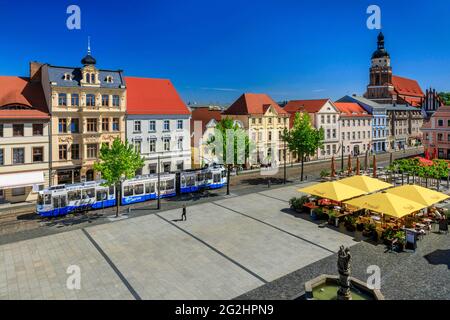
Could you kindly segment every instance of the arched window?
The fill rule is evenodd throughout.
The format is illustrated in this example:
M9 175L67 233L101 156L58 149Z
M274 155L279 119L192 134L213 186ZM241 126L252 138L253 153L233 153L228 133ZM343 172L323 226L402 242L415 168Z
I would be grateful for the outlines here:
M96 82L95 78L95 74L93 72L91 75L91 83L95 83Z
M91 74L87 73L85 75L86 79L85 80L86 83L90 83L90 75Z

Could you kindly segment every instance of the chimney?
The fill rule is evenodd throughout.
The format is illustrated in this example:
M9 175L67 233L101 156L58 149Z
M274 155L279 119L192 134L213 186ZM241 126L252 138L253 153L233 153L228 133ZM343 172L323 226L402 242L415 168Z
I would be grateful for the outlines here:
M31 81L34 82L40 82L41 80L41 68L43 64L35 61L31 61L29 64L30 71L30 75L29 76Z

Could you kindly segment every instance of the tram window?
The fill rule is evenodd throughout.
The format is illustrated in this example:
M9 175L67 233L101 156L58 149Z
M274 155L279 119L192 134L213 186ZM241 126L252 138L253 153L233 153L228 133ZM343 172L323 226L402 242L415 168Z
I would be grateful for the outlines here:
M186 178L183 176L181 179L181 184L182 186L186 186L187 182L186 184Z
M97 201L103 201L107 199L107 190L105 189L101 190L97 190Z
M211 180L213 178L212 173L213 172L207 172L206 175L205 174L207 180Z
M73 201L80 200L81 198L81 194L80 190L77 190L73 191L69 191L68 194L68 199L69 201Z
M112 184L110 187L109 185L109 195L115 195L115 188Z
M50 194L46 194L45 196L44 194L44 204L46 205L50 205L51 203L51 196Z
M83 199L90 198L95 198L95 189L93 188L89 188L91 189L86 189L82 191Z
M174 180L170 180L166 181L167 185L166 186L166 190L170 190L174 189Z
M186 185L189 186L194 186L195 184L195 176L188 176L187 179Z
M160 192L162 192L166 190L166 181L160 181L160 189L159 187Z
M62 207L66 207L67 203L66 205L66 198L65 196L61 196L60 199L60 206Z
M204 179L204 174L198 174L197 177L197 181L203 181Z
M134 188L134 194L137 195L142 195L144 192L144 185L142 184L138 184L140 185L135 185Z
M155 183L146 183L145 187L146 189L146 193L148 194L155 193Z
M44 204L44 200L42 195L40 193L38 196L38 205L43 205Z
M226 172L224 169L222 172L222 178L225 178L226 176Z
M133 187L131 186L125 186L124 189L124 196L132 196L133 194Z
M219 174L214 174L214 177L213 182L216 183L220 182L221 180L221 175Z

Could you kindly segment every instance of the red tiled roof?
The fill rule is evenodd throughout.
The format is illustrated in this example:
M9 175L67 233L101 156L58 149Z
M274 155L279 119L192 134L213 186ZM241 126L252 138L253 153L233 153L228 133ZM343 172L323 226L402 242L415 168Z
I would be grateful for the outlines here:
M44 119L49 117L48 110L43 90L41 84L37 82L30 82L29 78L12 76L0 76L0 118L6 119L35 118ZM8 109L7 106L17 106L26 107L23 109Z
M225 115L257 115L264 114L271 105L279 115L288 115L288 113L282 108L271 98L266 94L260 94L246 93L241 96L228 108L222 113Z
M392 78L392 83L394 86L397 92L401 95L406 95L411 96L421 97L425 96L417 81L415 80L410 79L393 75Z
M211 110L207 107L202 107L200 108L195 108L192 110L191 125L191 132L195 131L194 130L194 121L202 121L202 134L206 129L206 125L211 121L209 120L215 119L218 123L221 119L221 111L217 110Z
M284 108L284 110L285 110L290 113L294 113L302 111L306 111L308 113L316 113L330 100L328 99L317 99L313 100L292 100L288 102Z
M341 114L341 116L348 117L366 117L370 116L365 109L362 108L359 104L355 103L339 102L335 102L334 104Z
M189 110L178 94L170 80L164 79L125 77L125 80L127 88L127 114L134 115L171 115L175 114L186 115L190 114Z

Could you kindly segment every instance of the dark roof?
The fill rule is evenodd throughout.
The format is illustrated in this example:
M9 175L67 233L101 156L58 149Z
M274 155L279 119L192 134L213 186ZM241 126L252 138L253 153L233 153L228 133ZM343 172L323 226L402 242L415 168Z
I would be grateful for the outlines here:
M64 67L53 66L49 65L48 70L49 81L56 84L54 86L67 87L79 87L82 76L81 69L83 68ZM100 87L105 88L120 88L125 85L123 74L121 70L114 71L110 70L98 70L99 72ZM72 80L63 80L65 79L64 75L67 73L72 76ZM113 83L106 82L107 76L113 76Z
M384 46L384 36L382 32L380 32L378 36L377 49L373 54L372 57L372 59L384 58L385 57L389 58L390 56L388 52L386 50Z
M92 55L88 53L81 61L82 64L85 65L94 65L96 64L96 60Z

